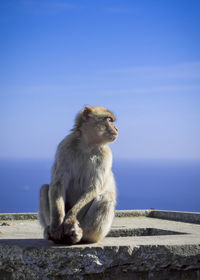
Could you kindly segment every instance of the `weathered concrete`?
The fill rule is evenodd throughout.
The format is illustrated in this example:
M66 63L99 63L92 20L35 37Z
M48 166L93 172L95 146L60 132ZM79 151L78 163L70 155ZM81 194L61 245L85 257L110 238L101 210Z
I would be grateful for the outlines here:
M115 219L110 233L102 242L94 244L80 244L73 246L68 246L58 245L42 239L42 231L38 222L36 213L24 214L0 214L0 280L35 279L107 279L159 279L165 280L182 279L195 280L200 278L200 224L198 224L198 218L200 218L200 213L195 213L194 223L181 222L181 215L184 222L187 215L192 216L193 213L174 212L178 215L178 221L172 221L173 212L166 211L148 210L143 210L133 211L117 211ZM159 219L164 213L164 219ZM166 220L168 215L170 220Z
M194 213L189 212L185 212L171 211L155 210L151 210L147 215L148 217L152 217L162 219L172 220L184 222L191 223L195 223L200 224L200 214L198 213L192 212Z

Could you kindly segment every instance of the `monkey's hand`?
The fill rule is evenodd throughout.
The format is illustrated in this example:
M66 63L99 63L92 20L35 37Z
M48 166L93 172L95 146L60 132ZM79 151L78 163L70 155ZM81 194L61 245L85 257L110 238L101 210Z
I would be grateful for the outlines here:
M83 232L79 224L78 220L74 217L68 217L64 222L64 240L66 244L70 245L78 243L81 239L83 234Z

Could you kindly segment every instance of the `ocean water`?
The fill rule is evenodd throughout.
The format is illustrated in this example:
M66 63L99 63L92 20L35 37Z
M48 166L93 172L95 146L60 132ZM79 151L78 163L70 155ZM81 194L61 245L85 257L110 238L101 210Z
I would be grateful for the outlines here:
M189 211L200 212L200 161L170 161L148 160L123 161L115 160L113 167L113 171L117 182L118 196L117 209L146 209L153 208L166 210ZM38 203L39 189L42 184L50 182L50 174L52 161L46 160L17 160L0 160L0 212L35 212L38 208Z

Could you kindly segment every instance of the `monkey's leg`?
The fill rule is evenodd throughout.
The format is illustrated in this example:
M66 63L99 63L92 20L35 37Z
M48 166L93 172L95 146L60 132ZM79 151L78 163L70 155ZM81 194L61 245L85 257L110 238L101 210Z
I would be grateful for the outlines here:
M40 189L39 204L39 219L40 223L44 229L44 238L49 239L48 231L48 227L50 223L50 219L49 204L48 191L49 193L49 185L47 184L43 184Z
M43 184L40 189L39 204L39 220L41 224L44 228L50 224L49 206L49 200L48 196L49 186L48 184Z
M50 239L56 243L62 243L63 241L63 220L65 216L65 205L63 193L62 188L62 184L58 180L55 184L55 182L50 184L49 189L49 195L48 193L49 198L49 202L50 224L47 231L49 233Z
M114 217L115 203L115 198L112 192L107 191L98 196L96 199L94 199L86 214L84 215L80 221L80 224L83 231L83 236L82 240L84 241L91 242L97 242L101 240L106 236L110 229Z

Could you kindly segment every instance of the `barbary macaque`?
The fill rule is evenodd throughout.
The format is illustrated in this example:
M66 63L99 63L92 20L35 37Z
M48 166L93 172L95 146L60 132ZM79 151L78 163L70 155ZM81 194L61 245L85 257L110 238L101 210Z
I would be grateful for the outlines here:
M91 243L97 242L103 239L109 231L113 220L116 201L116 189L114 177L112 171L112 154L111 150L107 144L115 140L118 135L118 130L114 125L115 117L113 113L103 107L94 106L94 107L87 106L77 115L73 130L58 146L52 171L51 183L43 185L40 190L39 220L44 229L44 238L54 241L56 243L75 244L81 241Z

